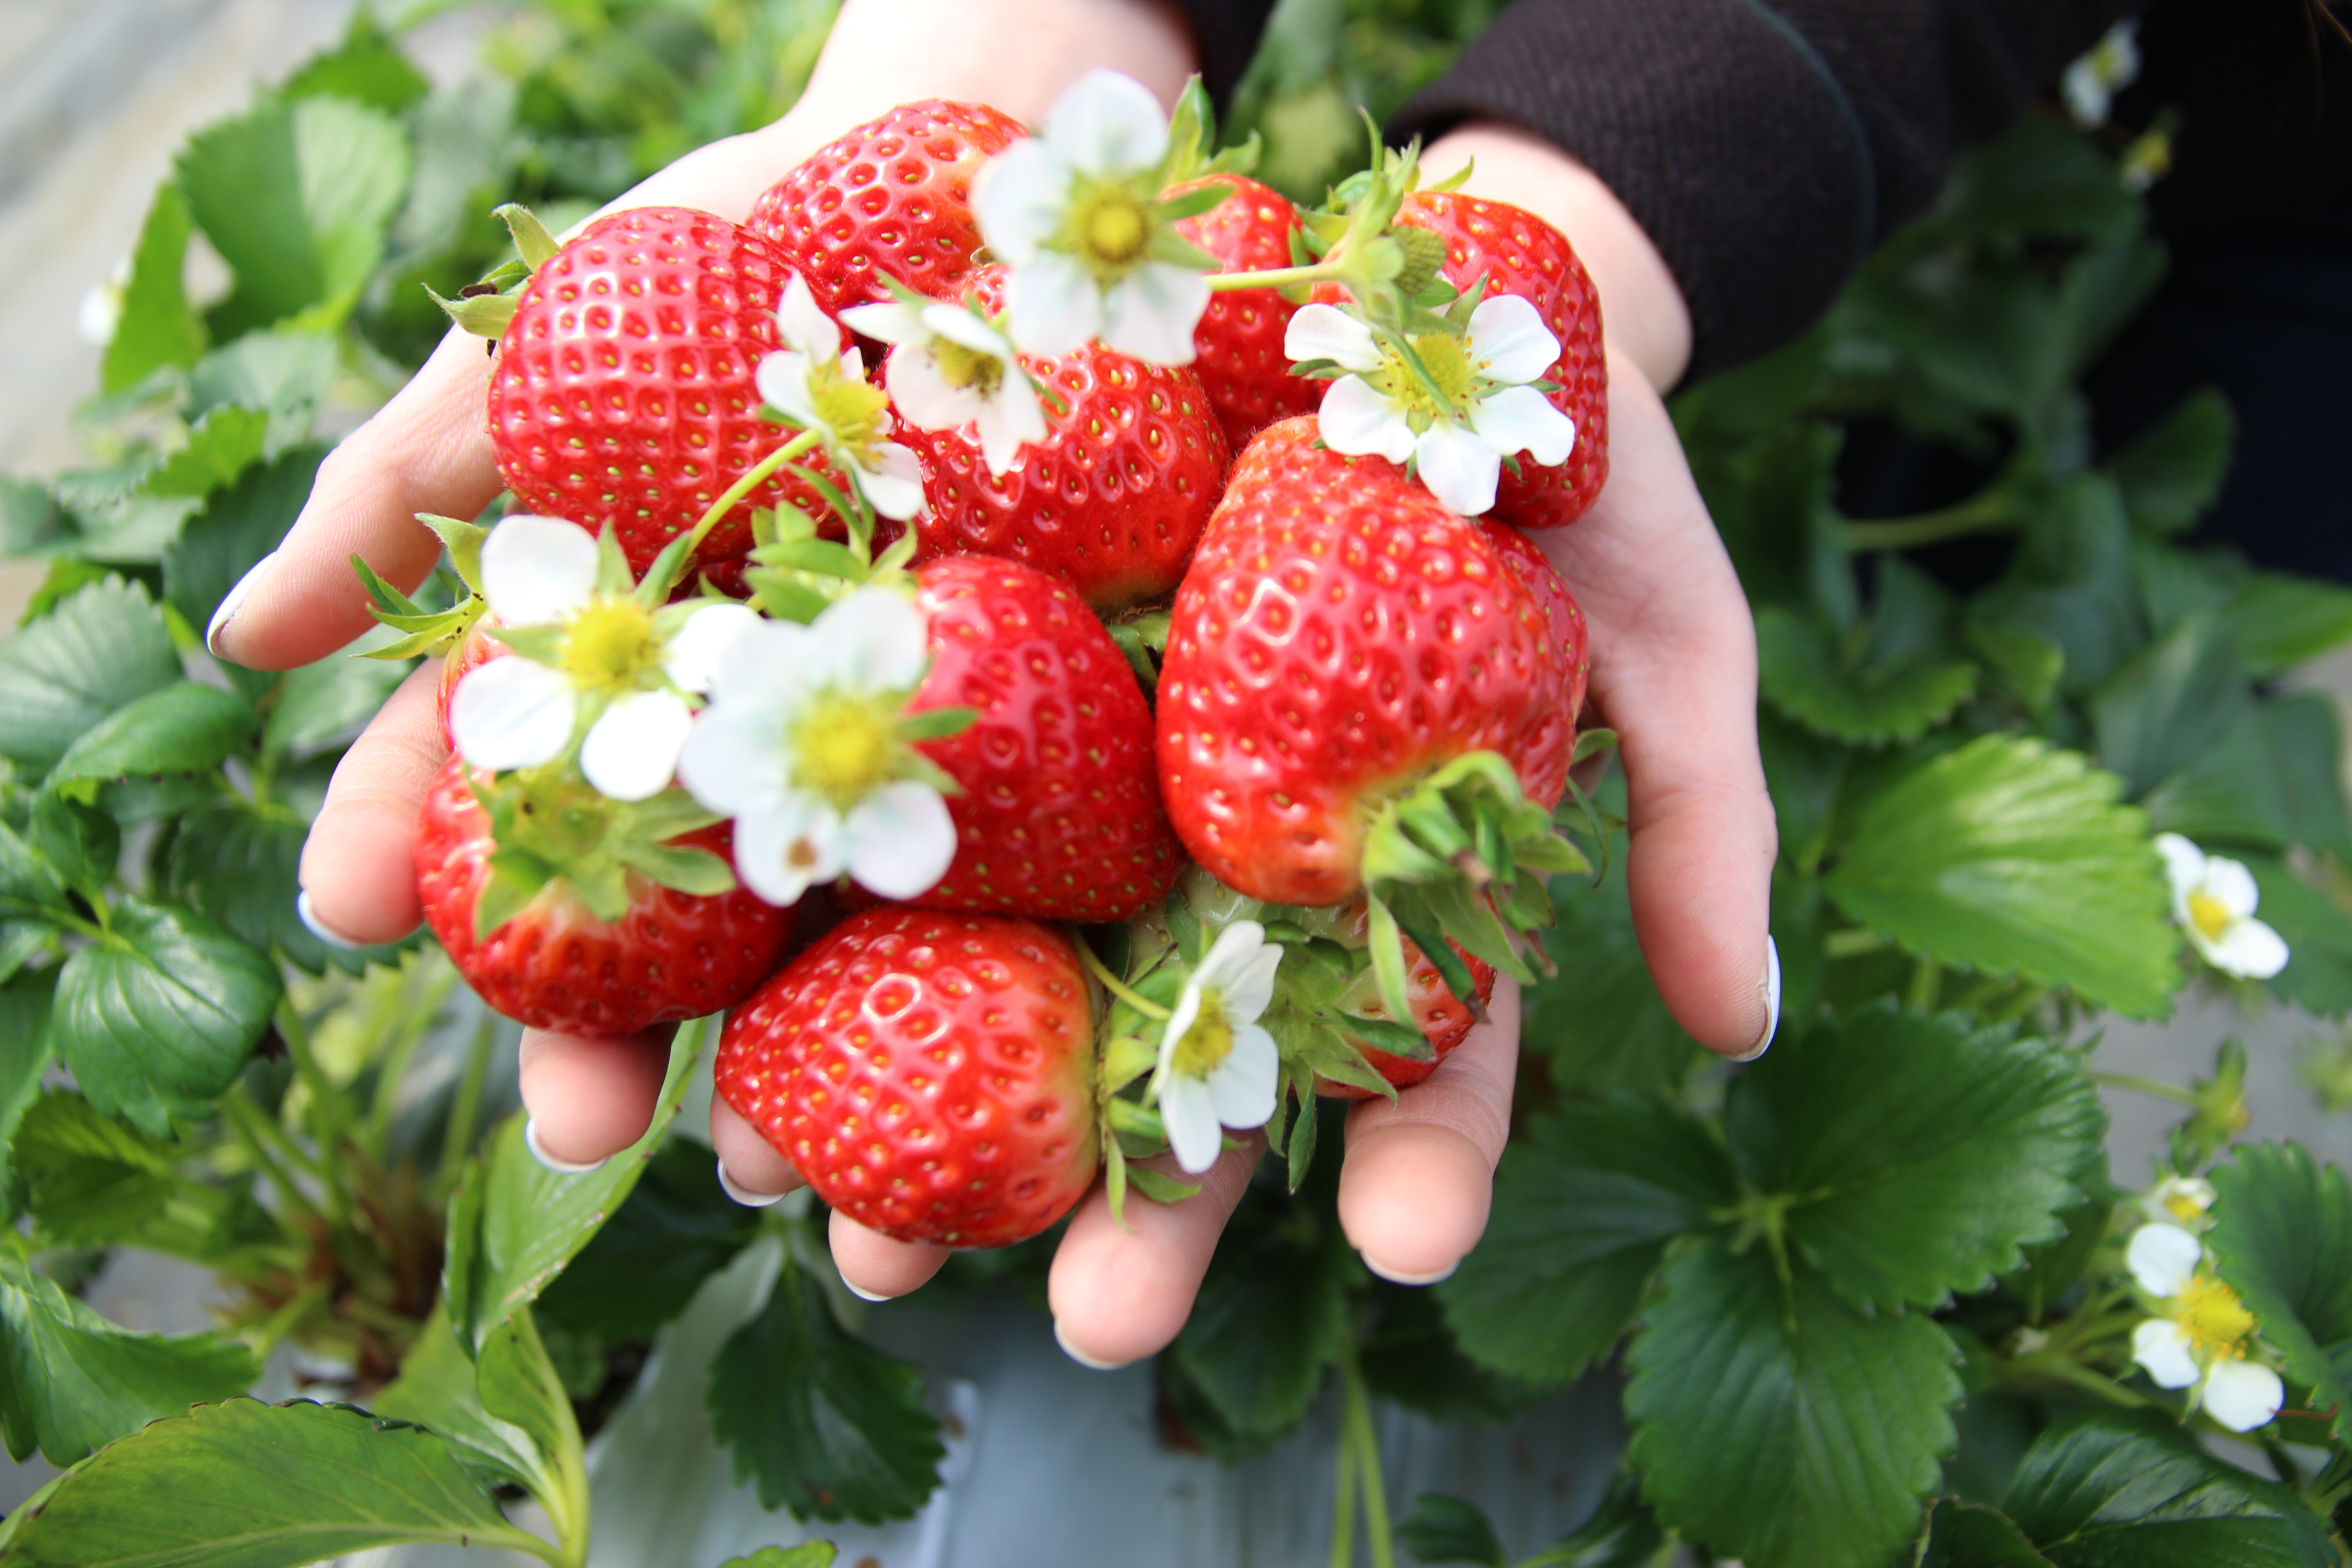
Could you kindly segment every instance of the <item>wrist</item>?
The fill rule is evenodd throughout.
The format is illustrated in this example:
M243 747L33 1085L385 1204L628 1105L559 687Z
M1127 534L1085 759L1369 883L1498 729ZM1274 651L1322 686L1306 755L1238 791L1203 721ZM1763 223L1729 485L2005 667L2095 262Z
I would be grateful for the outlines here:
M1429 178L1444 178L1468 162L1475 164L1465 192L1524 208L1549 222L1569 238L1593 281L1601 300L1604 335L1613 365L1635 366L1660 392L1672 388L1688 364L1692 345L1689 312L1671 269L1633 216L1594 173L1553 144L1522 129L1483 121L1451 131L1425 148L1421 163Z

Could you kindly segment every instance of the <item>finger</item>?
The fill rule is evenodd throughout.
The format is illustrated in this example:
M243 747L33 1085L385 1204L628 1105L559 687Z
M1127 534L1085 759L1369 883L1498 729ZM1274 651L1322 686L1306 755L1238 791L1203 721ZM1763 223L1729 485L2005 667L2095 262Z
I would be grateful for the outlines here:
M887 1300L912 1292L933 1277L944 1264L951 1249L932 1244L902 1242L866 1227L836 1210L830 1215L829 1236L832 1256L845 1283L855 1293L869 1300Z
M1074 1214L1049 1273L1048 1296L1057 1337L1074 1359L1102 1370L1155 1354L1174 1339L1187 1319L1220 1234L1247 1186L1263 1144L1263 1137L1253 1132L1224 1152L1192 1197L1168 1205L1154 1201L1130 1187L1124 1202L1125 1227L1111 1215L1107 1190L1099 1184ZM1170 1158L1140 1163L1183 1180Z
M1778 843L1755 733L1756 658L1753 629L1744 594L1700 499L1663 405L1645 382L1612 360L1611 477L1592 514L1576 525L1537 536L1589 615L1592 652L1591 693L1620 733L1632 830L1627 872L1636 936L1663 999L1683 1027L1707 1047L1737 1058L1762 1049L1777 1021L1777 985L1769 933L1769 879Z
M803 1184L796 1167L720 1096L715 1093L710 1100L709 1125L721 1184L735 1200L749 1206L764 1206Z
M299 871L306 917L328 939L360 945L396 941L415 928L423 917L416 889L415 853L422 801L448 755L436 710L438 663L428 662L408 677L346 752L331 779L325 800L305 842Z
M439 556L440 541L415 519L419 511L469 519L479 513L503 488L485 422L490 362L482 339L453 328L417 374L389 403L338 446L320 467L307 504L276 552L257 564L225 601L207 637L215 654L254 668L287 668L325 657L371 627L366 596L349 563L354 553L404 591L419 584ZM735 137L707 146L665 169L604 209L652 205L686 205L740 220L768 182L793 161L778 132Z
M551 1164L590 1168L638 1141L652 1122L667 1068L673 1026L663 1026L627 1037L582 1037L534 1029L525 1030L520 1051L520 1094L530 1118L528 1131L538 1152Z
M1423 1286L1448 1276L1482 1237L1490 1209L1493 1172L1507 1139L1518 1043L1520 1000L1518 984L1506 976L1498 979L1489 1007L1489 1022L1475 1027L1423 1083L1401 1090L1394 1102L1380 1098L1360 1103L1349 1115L1337 1205L1342 1227L1372 1272L1399 1283Z

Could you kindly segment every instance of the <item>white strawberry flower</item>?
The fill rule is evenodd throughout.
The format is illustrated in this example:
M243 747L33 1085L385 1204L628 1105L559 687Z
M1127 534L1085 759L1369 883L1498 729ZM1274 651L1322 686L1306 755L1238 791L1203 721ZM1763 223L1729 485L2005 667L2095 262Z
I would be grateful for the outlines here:
M1535 386L1559 357L1560 345L1532 304L1517 296L1497 295L1476 304L1462 335L1434 332L1402 339L1376 334L1364 321L1339 307L1312 303L1295 312L1286 330L1285 352L1293 362L1328 362L1346 373L1331 382L1318 410L1318 430L1327 446L1346 455L1380 455L1397 464L1413 463L1423 483L1450 510L1465 517L1480 515L1494 506L1503 458L1525 451L1541 467L1565 463L1575 447L1576 426Z
M1163 1029L1153 1086L1166 1135L1181 1168L1196 1175L1213 1166L1222 1147L1222 1128L1255 1129L1275 1114L1280 1056L1271 1034L1258 1022L1273 1000L1275 976L1283 952L1279 945L1267 942L1261 923L1243 919L1227 925L1190 976Z
M816 431L824 447L877 514L902 521L914 518L923 505L920 467L913 452L886 438L893 428L887 395L866 381L860 348L842 348L838 325L817 305L805 281L795 273L789 278L776 316L786 348L764 356L754 375L762 399L803 427Z
M2142 63L2137 40L2137 19L2128 17L2116 24L2094 47L2071 63L2062 77L2062 96L2074 120L2087 130L2100 126L2108 121L2114 96L2137 79Z
M2127 1244L2126 1263L2136 1281L2161 1315L2142 1321L2133 1331L2133 1358L2160 1388L2193 1390L2190 1400L2231 1431L2247 1432L2270 1423L2284 1406L2284 1389L2277 1372L2251 1358L2256 1341L2257 1322L2232 1289L2203 1267L2204 1247L2196 1236L2178 1226L2159 1223L2141 1226Z
M780 907L796 902L810 886L846 875L884 899L910 899L935 885L952 863L958 837L940 789L945 778L905 742L905 706L924 677L929 658L925 618L910 601L891 590L866 587L830 605L809 625L762 619L727 649L709 705L688 736L679 767L681 782L705 809L735 818L733 849L738 872L757 895Z
M2158 836L2154 843L2165 862L2177 921L2206 963L2238 978L2267 979L2278 973L2290 959L2288 945L2273 928L2253 917L2261 894L2250 871L2241 862L2207 855L2187 838L2168 832Z
M759 617L746 605L698 603L649 610L613 579L596 540L576 524L551 518L517 514L498 523L481 547L481 587L499 636L516 654L480 665L462 678L451 700L450 725L457 750L473 766L500 772L551 763L570 749L584 714L593 712L580 743L580 768L590 784L609 799L646 800L669 784L693 719L694 698L708 690L723 648Z
M984 165L972 188L973 209L988 248L1009 268L1007 298L1013 340L1024 353L1063 354L1097 337L1112 351L1160 365L1186 364L1194 359L1193 331L1211 298L1208 279L1160 208L1170 142L1170 120L1148 88L1119 73L1099 68L1078 79L1050 110L1044 135L1018 142Z
M885 363L885 384L900 416L918 428L936 431L975 425L989 471L1001 478L1017 468L1022 447L1045 440L1047 424L1037 393L1011 341L974 310L937 301L873 303L845 310L842 320L857 332L900 347Z
M2141 1206L2152 1220L2192 1230L2198 1229L2218 1196L2210 1181L2199 1176L2168 1175L2158 1182L2141 1200Z

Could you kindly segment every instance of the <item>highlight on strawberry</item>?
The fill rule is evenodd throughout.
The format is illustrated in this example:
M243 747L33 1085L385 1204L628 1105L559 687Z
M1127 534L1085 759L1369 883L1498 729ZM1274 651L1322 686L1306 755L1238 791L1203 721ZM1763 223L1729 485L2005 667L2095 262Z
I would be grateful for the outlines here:
M1208 104L1195 82L1169 116L1138 82L1099 71L1072 86L1034 136L982 105L913 103L851 132L779 180L746 226L675 208L606 216L560 245L527 212L503 208L520 256L448 309L497 341L486 408L519 509L496 523L435 520L469 596L432 615L354 563L401 647L449 652L454 759L434 795L417 869L436 931L492 1005L541 1026L603 1034L732 1007L718 1062L719 1089L832 1205L886 1235L956 1246L1003 1246L1058 1220L1100 1174L1113 1204L1183 1201L1220 1152L1258 1129L1297 1182L1313 1161L1317 1096L1390 1097L1426 1079L1484 1015L1497 977L1538 974L1554 877L1588 870L1570 767L1608 738L1577 731L1589 651L1572 592L1513 524L1564 521L1605 468L1605 426L1593 409L1599 320L1567 244L1529 216L1422 186L1415 153L1383 152L1313 211L1246 179L1249 148L1209 157ZM848 199L856 170L893 148L927 195L919 210ZM783 931L808 900L842 921L786 964Z

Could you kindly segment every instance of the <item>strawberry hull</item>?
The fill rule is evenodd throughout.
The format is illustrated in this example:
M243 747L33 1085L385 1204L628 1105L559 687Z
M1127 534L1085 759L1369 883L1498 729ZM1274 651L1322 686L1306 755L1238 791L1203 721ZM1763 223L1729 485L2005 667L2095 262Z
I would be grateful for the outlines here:
M1066 1214L1091 1186L1099 1160L1093 1076L1093 1019L1084 976L1066 940L1036 922L889 908L854 915L799 956L730 1016L713 1068L719 1095L788 1158L829 1207L894 1239L957 1247L1003 1247L1035 1235Z
M1297 309L1273 289L1248 289L1214 293L1195 331L1196 373L1230 447L1238 452L1261 430L1282 418L1315 412L1328 383L1293 376L1284 345L1289 321ZM1223 186L1234 193L1215 208L1177 225L1182 237L1219 260L1221 272L1276 270L1292 266L1291 236L1303 227L1290 202L1272 187L1239 175L1221 175L1171 187L1171 197L1205 186Z
M793 910L772 908L740 886L727 894L696 897L635 878L629 913L616 922L599 921L562 884L553 884L515 917L478 942L474 916L494 849L488 818L471 792L461 761L453 758L437 775L425 800L416 858L420 899L434 932L467 982L493 1010L534 1027L585 1036L625 1036L656 1024L705 1016L733 1005L773 970L790 933ZM722 823L679 837L673 843L730 857L731 826Z

